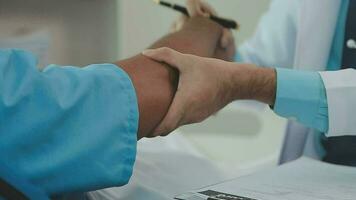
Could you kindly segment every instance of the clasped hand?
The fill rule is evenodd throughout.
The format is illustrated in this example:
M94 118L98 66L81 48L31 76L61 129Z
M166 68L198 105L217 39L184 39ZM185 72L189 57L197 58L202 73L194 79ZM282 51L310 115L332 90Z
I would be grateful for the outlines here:
M165 136L178 127L183 125L200 122L219 110L233 100L233 95L227 92L230 86L232 77L230 77L229 67L226 67L230 64L221 60L232 61L235 51L234 39L231 31L227 29L223 29L221 38L215 50L214 57L221 59L205 58L187 54L183 54L172 49L166 48L162 48L154 50L145 50L143 54L157 61L164 62L173 67L177 68L180 74L179 82L176 94L166 116L154 132L154 136ZM207 17L212 14L217 15L214 9L208 4L201 0L187 0L187 7L190 17L202 16ZM173 25L171 29L174 32L181 30L188 18L182 15Z
M153 136L163 136L168 134L180 126L188 124L200 122L207 118L221 109L229 103L238 99L254 99L268 104L273 105L275 97L276 79L276 74L274 69L270 68L261 68L251 64L231 63L235 49L234 40L230 31L224 29L220 42L217 46L215 52L215 58L206 58L188 54L181 53L169 48L150 49L143 52L143 55L160 62L164 62L175 68L179 71L179 81L176 93L172 103L166 115L154 132ZM215 11L207 4L201 0L188 0L187 4L190 16L208 16L212 14L216 15ZM179 30L179 28L186 18L183 17L174 24L174 30Z
M187 54L183 54L172 49L166 48L160 48L153 50L147 50L143 52L144 55L158 61L166 63L173 67L177 68L180 74L178 87L175 96L166 116L154 132L154 136L163 136L168 134L179 126L203 121L205 119L219 110L234 99L234 95L230 88L232 88L233 79L232 75L234 70L236 70L231 63L213 58L205 58Z

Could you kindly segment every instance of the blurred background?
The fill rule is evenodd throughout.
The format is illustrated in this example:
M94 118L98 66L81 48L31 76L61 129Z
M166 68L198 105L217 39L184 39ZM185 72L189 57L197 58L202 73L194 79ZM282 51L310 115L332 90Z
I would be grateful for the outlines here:
M65 0L61 1L51 0L0 0L0 48L23 48L29 50L39 57L39 69L50 63L66 65L84 66L91 63L110 62L136 54L146 48L157 39L168 33L169 28L173 21L177 18L178 14L168 9L156 5L150 0ZM197 151L211 160L231 167L244 165L249 166L269 166L276 165L281 147L285 128L285 120L278 117L268 108L255 102L242 101L233 103L223 110L202 124L187 126L178 130ZM241 25L241 30L235 33L237 45L241 44L253 34L259 19L268 8L270 0L208 0L221 16L225 16L236 19ZM174 2L184 4L184 0L175 0Z

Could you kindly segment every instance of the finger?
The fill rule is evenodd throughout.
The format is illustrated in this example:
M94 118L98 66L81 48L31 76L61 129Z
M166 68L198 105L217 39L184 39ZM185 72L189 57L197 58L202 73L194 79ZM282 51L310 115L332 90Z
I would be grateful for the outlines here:
M187 0L187 9L190 17L202 16L207 17L211 15L210 9L211 7L206 3L202 1L204 0ZM205 6L208 5L207 7Z
M180 91L178 86L178 90L168 111L166 115L158 127L155 129L154 134L156 136L164 136L168 134L180 126L184 116L185 111L185 107L184 98L181 97Z
M222 37L220 41L220 46L225 49L232 43L234 42L234 38L231 30L227 29L223 29Z
M184 60L184 56L183 54L172 49L165 47L161 47L163 48L153 49L144 50L142 53L142 54L150 58L160 62L164 62L180 70L185 66L181 65L180 66L180 62Z
M217 16L218 15L215 9L208 3L204 1L202 1L201 4L201 8L204 13L208 13L208 14Z
M188 12L190 17L201 16L203 16L203 12L202 14L200 7L200 2L202 1L198 0L187 0L186 3Z

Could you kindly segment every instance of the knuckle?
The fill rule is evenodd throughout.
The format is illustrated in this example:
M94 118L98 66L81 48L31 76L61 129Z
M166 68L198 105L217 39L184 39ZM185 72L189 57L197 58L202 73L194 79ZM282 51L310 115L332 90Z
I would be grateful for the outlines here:
M160 50L162 53L166 53L169 52L169 48L167 47L164 47L160 48Z
M171 58L172 56L172 50L171 49L167 47L163 47L161 50L163 55L168 58Z

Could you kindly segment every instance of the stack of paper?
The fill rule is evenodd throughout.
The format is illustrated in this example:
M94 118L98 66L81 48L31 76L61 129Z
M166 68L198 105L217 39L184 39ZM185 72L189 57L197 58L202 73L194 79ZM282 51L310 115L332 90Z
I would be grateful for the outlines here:
M200 200L204 199L213 200L356 200L356 168L335 165L326 163L303 157L293 162L281 166L277 168L238 178L207 187L178 196L176 199L187 200Z

